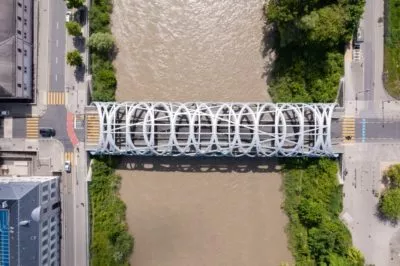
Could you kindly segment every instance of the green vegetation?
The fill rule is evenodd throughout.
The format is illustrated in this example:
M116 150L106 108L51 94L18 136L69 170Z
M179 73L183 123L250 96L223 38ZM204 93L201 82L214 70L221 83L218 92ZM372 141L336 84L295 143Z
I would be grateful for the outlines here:
M270 93L274 101L285 102L331 102L335 100L340 78L343 73L343 54L345 45L350 39L363 11L364 1L350 0L339 0L335 1L313 0L296 1L288 0L271 0L266 7L267 20L275 26L277 34L274 46L278 56L271 74ZM290 159L283 161L284 169L284 180L283 187L285 194L284 208L289 218L287 230L289 241L289 246L296 261L296 265L315 265L360 266L364 265L364 259L361 253L352 246L351 234L339 218L342 207L342 189L337 180L337 164L334 160L326 159Z
M70 9L74 8L78 8L82 6L83 6L84 0L67 0L67 8Z
M281 1L272 0L266 8L267 21L275 25L278 32L275 48L278 55L272 74L272 80L269 85L271 95L275 101L286 102L331 102L335 100L340 77L343 73L343 53L345 44L349 41L362 13L364 1L360 0L342 0L332 1L314 0L294 1L289 0Z
M385 18L385 27L384 60L384 81L385 87L389 94L394 97L400 99L400 0L385 0Z
M111 34L110 27L110 14L112 11L112 0L94 0L91 8L89 12L90 28L91 33L88 45L90 49L91 57L91 70L93 78L93 92L92 99L96 101L115 101L115 92L117 85L115 74L115 70L112 64L114 45L114 40Z
M339 216L342 209L342 192L336 177L337 171L337 164L334 160L326 159L291 159L284 162L284 186L285 197L284 208L289 218L290 222L287 229L288 231L290 247L298 265L364 265L364 259L360 252L352 247L352 243L351 236L345 225L340 221Z
M94 161L92 168L92 181L89 186L89 190L91 207L91 225L92 231L90 248L91 256L91 265L95 266L112 265L129 265L128 260L133 248L133 237L127 232L127 225L125 221L125 205L120 199L118 193L120 182L120 177L114 173L114 166L112 161L103 158ZM112 64L112 60L114 45L114 40L112 37L109 26L109 17L112 10L112 0L93 0L89 15L90 25L90 34L89 43L91 63L91 70L93 78L93 92L92 99L98 101L114 101L117 82L115 75L115 70Z
M124 203L119 199L118 192L120 184L120 177L114 173L112 162L104 160L95 160L92 166L92 180L89 186L89 190L91 209L92 238L90 247L91 257L91 265L95 266L114 265L129 265L128 260L133 248L133 239L127 231L127 225L125 221L125 213L126 207Z
M66 28L69 34L73 36L82 36L82 29L79 23L75 21L70 21L65 23Z
M113 50L115 44L113 36L109 33L105 32L99 32L91 35L89 39L88 45L91 49L97 53L99 53L106 56L110 54Z
M400 164L396 164L391 166L385 173L384 180L387 185L387 189L380 198L378 206L379 210L384 217L390 220L397 221L400 217L400 203L399 205L400 199Z
M67 53L67 64L71 65L72 66L81 66L83 62L82 56L81 56L79 51L78 50L74 50Z

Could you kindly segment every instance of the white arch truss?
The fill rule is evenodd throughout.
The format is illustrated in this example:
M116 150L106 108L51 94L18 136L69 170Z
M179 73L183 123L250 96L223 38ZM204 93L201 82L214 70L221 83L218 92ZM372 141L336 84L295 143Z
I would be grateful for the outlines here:
M275 156L288 157L302 156L315 157L327 156L332 157L337 155L332 152L331 137L331 121L335 104L273 103L214 103L192 102L188 103L166 102L94 102L93 104L97 109L99 117L100 135L97 147L90 151L94 154L180 156L230 156L271 157Z

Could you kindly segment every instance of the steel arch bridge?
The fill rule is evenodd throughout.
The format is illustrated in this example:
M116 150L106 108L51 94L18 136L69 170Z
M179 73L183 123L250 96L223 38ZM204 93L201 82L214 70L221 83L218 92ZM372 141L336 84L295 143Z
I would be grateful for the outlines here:
M336 104L275 103L227 103L193 102L186 103L168 102L93 102L91 108L92 112L92 124L98 131L94 142L87 146L87 150L93 154L167 156L222 156L239 157L243 156L256 157L294 157L298 156L319 157L335 157L332 147L331 138L331 121Z

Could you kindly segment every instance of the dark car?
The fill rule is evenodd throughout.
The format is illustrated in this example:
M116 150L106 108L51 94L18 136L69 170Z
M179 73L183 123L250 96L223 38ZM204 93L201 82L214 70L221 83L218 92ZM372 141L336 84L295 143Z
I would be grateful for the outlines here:
M51 128L40 128L39 132L42 137L52 137L56 135L56 133L55 129Z

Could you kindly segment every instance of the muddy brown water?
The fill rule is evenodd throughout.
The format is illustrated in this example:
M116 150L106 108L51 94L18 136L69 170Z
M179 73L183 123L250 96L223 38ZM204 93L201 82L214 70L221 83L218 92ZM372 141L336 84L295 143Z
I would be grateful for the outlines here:
M183 159L157 158L141 159L125 158L118 173L122 176L121 196L127 206L127 220L130 232L135 236L135 250L130 260L132 266L238 265L278 265L281 261L292 261L284 231L287 219L280 209L282 203L281 178L271 161L223 159ZM264 74L265 59L262 55L263 28L264 24L262 14L263 0L170 0L119 0L114 2L112 29L119 49L115 64L118 82L117 99L129 101L269 101Z

